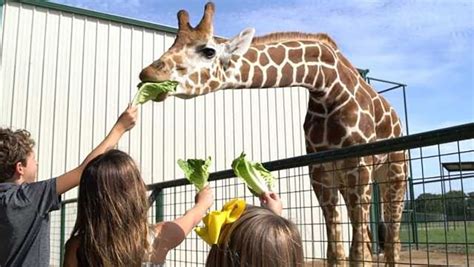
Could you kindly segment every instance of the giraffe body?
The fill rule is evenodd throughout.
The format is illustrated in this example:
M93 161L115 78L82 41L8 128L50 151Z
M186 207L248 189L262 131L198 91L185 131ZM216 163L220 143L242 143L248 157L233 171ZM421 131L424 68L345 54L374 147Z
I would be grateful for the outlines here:
M143 70L140 75L141 81L153 81L174 80L179 82L175 96L185 98L197 96L224 89L287 87L300 86L309 89L309 103L304 125L307 152L310 153L372 142L402 136L400 120L391 105L369 85L346 58L341 54L334 41L325 34L306 34L294 32L270 34L266 36L253 38L254 29L247 29L231 40L212 37L212 18L215 5L207 3L203 19L195 29L189 25L187 12L181 10L178 15L180 28L174 44L162 57ZM337 209L340 193L344 199L352 225L352 241L349 257L351 265L362 265L372 259L371 238L368 226L370 220L371 182L379 182L385 222L387 226L384 251L387 264L393 266L398 259L400 250L399 233L406 183L406 156L404 150L387 154L348 159L310 166L311 184L321 206L326 222L328 242L327 258L330 266L343 265L345 258L341 234L341 217Z

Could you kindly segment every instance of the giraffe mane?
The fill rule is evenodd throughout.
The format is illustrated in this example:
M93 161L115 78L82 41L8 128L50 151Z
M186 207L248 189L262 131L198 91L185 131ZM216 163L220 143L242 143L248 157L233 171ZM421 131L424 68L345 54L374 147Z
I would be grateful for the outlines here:
M324 33L320 33L314 34L310 33L292 32L276 32L261 36L256 37L252 40L252 44L256 45L261 44L265 44L273 42L288 41L298 41L302 40L315 41L324 43L328 45L334 49L337 49L337 46L334 40L328 35Z

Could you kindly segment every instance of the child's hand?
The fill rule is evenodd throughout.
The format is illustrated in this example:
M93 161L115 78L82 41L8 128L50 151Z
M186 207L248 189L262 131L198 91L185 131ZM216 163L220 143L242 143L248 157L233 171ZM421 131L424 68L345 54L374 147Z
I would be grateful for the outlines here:
M115 125L119 128L125 132L131 129L135 126L137 118L138 112L138 108L129 104L127 108L119 117Z
M204 207L205 207L206 210L210 208L212 206L214 199L213 191L211 190L209 186L207 186L197 193L195 197L195 201L196 205L200 205Z
M260 198L261 206L269 209L276 213L276 214L281 215L282 211L282 204L280 199L277 193L271 192L265 192Z

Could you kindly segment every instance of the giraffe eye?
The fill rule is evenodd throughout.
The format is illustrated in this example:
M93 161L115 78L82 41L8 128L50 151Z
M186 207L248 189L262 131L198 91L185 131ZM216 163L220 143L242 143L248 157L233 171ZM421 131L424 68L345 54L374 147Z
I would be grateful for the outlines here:
M210 59L214 57L216 52L215 49L206 47L202 49L201 48L200 52L205 58Z

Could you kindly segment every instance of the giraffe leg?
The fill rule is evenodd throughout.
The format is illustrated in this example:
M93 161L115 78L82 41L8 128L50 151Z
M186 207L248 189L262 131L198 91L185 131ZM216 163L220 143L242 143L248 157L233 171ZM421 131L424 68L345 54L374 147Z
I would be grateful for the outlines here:
M337 209L338 203L338 191L336 182L336 178L333 174L333 172L328 171L321 165L316 166L314 164L310 169L311 180L313 189L317 197L325 218L328 242L327 247L327 260L329 266L345 266L345 254L342 239L342 235L340 222L341 220L340 215Z
M372 166L361 166L347 173L347 185L341 188L340 190L346 204L353 231L350 253L350 266L372 266L372 257L371 238L368 226L370 217L371 186L370 185L372 170Z
M398 261L399 261L401 246L399 233L404 203L404 197L406 190L406 179L407 169L405 152L401 151L389 154L388 173L387 177L388 179L380 184L381 193L383 200L383 205L384 219L386 226L384 256L387 266L395 266Z

